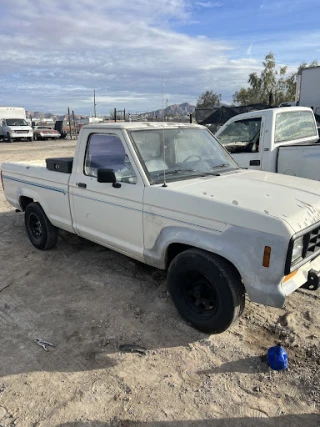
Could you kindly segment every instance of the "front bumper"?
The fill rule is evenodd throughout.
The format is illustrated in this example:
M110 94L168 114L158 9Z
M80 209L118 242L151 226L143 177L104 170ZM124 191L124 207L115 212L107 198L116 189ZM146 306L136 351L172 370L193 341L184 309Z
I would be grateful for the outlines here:
M11 132L10 135L12 139L17 138L31 138L33 137L33 133L31 132L18 132L20 133L16 132Z
M316 290L317 284L320 284L320 254L319 256L300 267L295 274L293 273L285 278L279 283L260 283L259 289L251 289L249 296L252 301L257 303L280 308L284 305L286 298L301 286L310 290Z
M315 272L320 272L320 254L319 256L300 267L295 275L284 283L282 283L282 287L283 293L285 297L289 295L297 289L306 284L306 283L310 283L310 273Z
M56 138L56 139L60 138L61 135L59 134L50 134L48 133L44 134L41 133L38 135L42 138Z

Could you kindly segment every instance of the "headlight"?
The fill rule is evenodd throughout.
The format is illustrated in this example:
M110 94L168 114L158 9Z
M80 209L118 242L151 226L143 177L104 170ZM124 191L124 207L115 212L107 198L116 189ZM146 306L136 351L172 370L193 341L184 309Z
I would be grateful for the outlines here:
M302 257L304 246L304 238L303 236L295 240L292 251L292 264L293 264L298 261Z

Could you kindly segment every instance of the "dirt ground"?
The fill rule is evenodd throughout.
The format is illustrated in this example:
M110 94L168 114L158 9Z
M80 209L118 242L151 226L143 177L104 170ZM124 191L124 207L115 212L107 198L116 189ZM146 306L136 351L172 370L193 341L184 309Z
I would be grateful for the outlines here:
M259 306L248 301L241 319L228 331L222 334L209 336L194 330L180 318L167 293L165 273L146 266L102 247L67 233L61 233L57 247L50 251L38 251L30 243L25 233L23 213L17 213L5 200L1 189L0 199L0 426L94 426L189 427L193 426L232 427L265 427L320 426L320 347L320 294L299 290L289 298L285 310ZM0 161L40 160L49 157L73 155L75 141L0 143ZM280 341L289 355L289 370L281 372L272 371L265 362L266 350ZM147 348L146 354L119 352L119 345L134 344ZM57 344L46 352L34 342L38 338Z

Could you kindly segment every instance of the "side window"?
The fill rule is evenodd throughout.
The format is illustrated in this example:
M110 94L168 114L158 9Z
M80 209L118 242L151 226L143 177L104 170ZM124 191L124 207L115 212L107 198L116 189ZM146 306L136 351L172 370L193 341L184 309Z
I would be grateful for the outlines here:
M260 136L262 119L258 117L256 118L239 120L232 123L224 129L218 137L219 142L231 153L255 152L259 151Z
M317 136L317 130L315 126L313 115L312 111L289 111L291 112L278 113L276 117L275 134L275 141L276 143L299 139L308 137Z
M134 184L137 182L137 178L119 137L111 134L92 134L89 138L87 146L87 150L85 158L84 171L85 175L96 177L97 175L97 169L101 168L114 170L116 177L119 182L124 182Z

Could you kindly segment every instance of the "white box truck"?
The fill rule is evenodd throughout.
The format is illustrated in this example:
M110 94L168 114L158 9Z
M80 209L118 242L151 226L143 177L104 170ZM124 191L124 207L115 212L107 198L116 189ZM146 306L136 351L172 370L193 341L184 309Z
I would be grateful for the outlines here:
M320 66L316 66L318 67L302 68L300 69L297 76L296 91L296 105L308 107L312 107L315 114L319 127L320 125Z
M0 107L0 139L4 139L8 142L11 142L15 140L26 139L29 141L33 141L33 130L31 126L27 123L26 118L26 113L24 107Z

